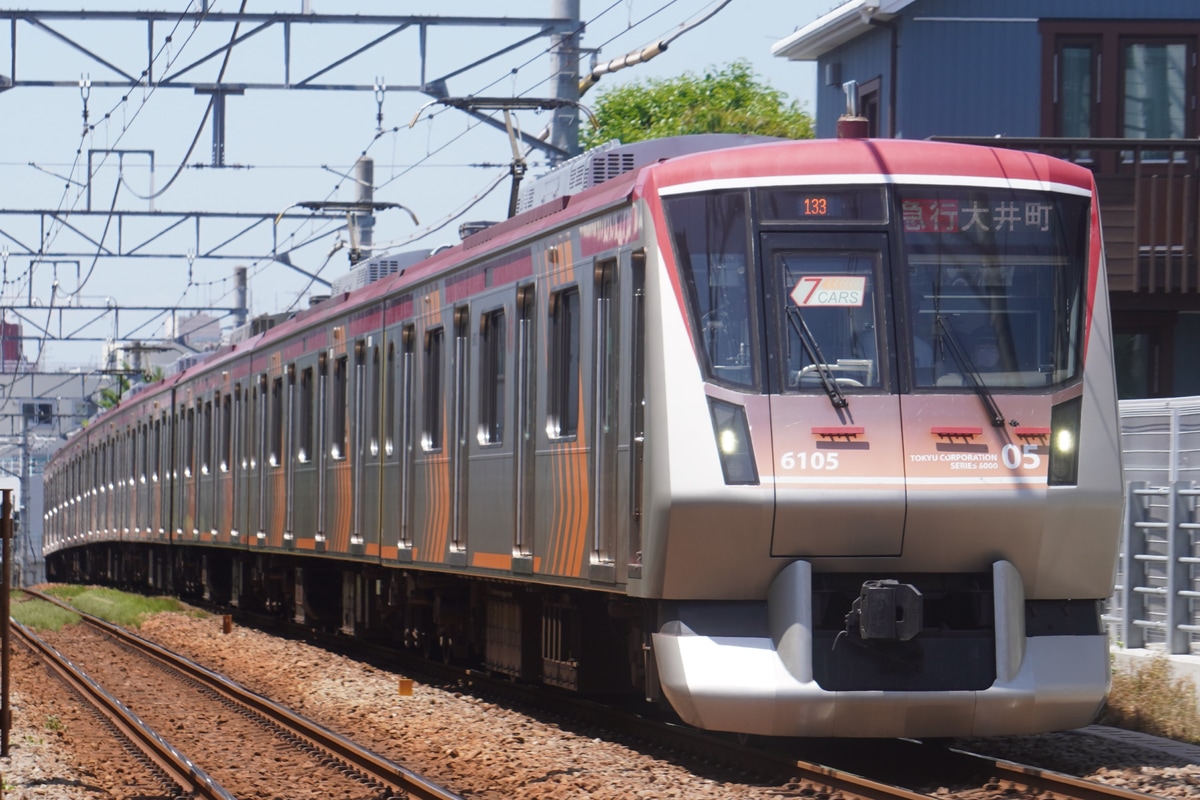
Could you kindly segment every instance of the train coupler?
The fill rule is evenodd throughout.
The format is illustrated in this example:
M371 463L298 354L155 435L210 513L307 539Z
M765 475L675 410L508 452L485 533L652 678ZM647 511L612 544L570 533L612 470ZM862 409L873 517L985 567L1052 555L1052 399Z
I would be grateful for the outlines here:
M869 580L863 583L859 597L853 601L850 612L846 615L846 632L855 633L863 640L909 641L921 631L923 623L923 598L921 592L912 584L903 584L891 579Z

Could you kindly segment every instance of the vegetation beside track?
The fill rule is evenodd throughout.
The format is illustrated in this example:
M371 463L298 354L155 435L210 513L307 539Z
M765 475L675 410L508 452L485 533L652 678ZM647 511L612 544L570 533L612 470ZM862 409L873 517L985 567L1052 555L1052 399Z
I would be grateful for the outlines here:
M1105 710L1100 721L1105 724L1181 741L1200 743L1200 712L1198 708L1196 686L1190 678L1173 678L1169 660L1165 655L1158 655L1140 664L1134 664L1126 668L1114 668L1112 686Z
M55 584L38 587L46 594L55 597L84 613L90 614L123 627L138 628L145 619L157 613L172 612L201 613L169 597L149 597L103 587ZM29 627L57 629L63 625L78 621L78 617L45 601L27 600L20 603L21 607L32 606L31 613L45 616L47 622L53 623L59 617L51 612L39 610L41 606L59 611L63 620L53 627L35 622L27 622L18 615L16 602L13 607L13 617Z

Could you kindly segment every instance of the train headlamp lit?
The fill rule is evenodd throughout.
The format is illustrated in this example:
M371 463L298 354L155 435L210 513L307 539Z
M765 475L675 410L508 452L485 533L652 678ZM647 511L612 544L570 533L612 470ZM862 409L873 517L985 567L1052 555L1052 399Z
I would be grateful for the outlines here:
M1051 421L1050 451L1048 469L1048 484L1052 486L1077 485L1079 450L1078 446L1080 426L1081 406L1082 398L1074 398L1052 408Z
M710 410L719 457L725 483L734 485L759 484L745 411L742 407L726 402L709 398Z

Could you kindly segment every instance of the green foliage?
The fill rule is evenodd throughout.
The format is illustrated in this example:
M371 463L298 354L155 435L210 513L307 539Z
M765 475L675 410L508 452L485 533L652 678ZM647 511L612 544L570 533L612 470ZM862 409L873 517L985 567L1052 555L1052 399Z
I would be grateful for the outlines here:
M1157 655L1141 664L1133 664L1127 669L1114 669L1112 687L1105 710L1100 721L1106 724L1182 741L1200 743L1200 712L1197 705L1197 689L1189 678L1172 678L1170 660L1165 655Z
M99 390L96 397L96 405L100 408L106 410L117 406L133 385L129 375L136 377L140 383L153 383L164 379L164 373L161 367L155 366L144 370L139 374L130 370L129 365L123 365L121 372L115 373L115 381L113 385Z
M155 613L184 611L184 607L175 598L154 598L131 594L107 588L72 586L46 587L45 593L62 598L80 611L125 627L138 627L145 618Z
M581 143L586 150L615 138L626 144L638 141L687 134L718 133L741 133L797 139L813 138L813 119L795 101L787 103L785 94L760 81L746 60L738 60L722 68L710 67L702 77L690 72L674 78L656 79L622 85L601 93L593 108L599 128L581 127Z
M19 623L33 630L43 630L58 631L64 626L76 624L80 621L79 615L43 600L30 598L22 593L14 593L11 597L11 617Z

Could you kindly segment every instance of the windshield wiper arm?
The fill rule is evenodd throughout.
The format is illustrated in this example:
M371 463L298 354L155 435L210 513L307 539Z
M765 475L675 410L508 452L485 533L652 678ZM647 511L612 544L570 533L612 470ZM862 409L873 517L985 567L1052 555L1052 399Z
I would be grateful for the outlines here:
M848 408L848 400L839 388L837 381L827 363L816 340L800 312L799 308L788 305L788 319L812 361L823 386L834 408Z
M948 344L952 356L962 372L970 378L974 390L984 406L993 426L1001 428L1004 424L1004 416L1000 410L992 393L983 380L982 376L970 356L962 345L949 323L939 314L936 318L936 323L944 335L943 339Z

